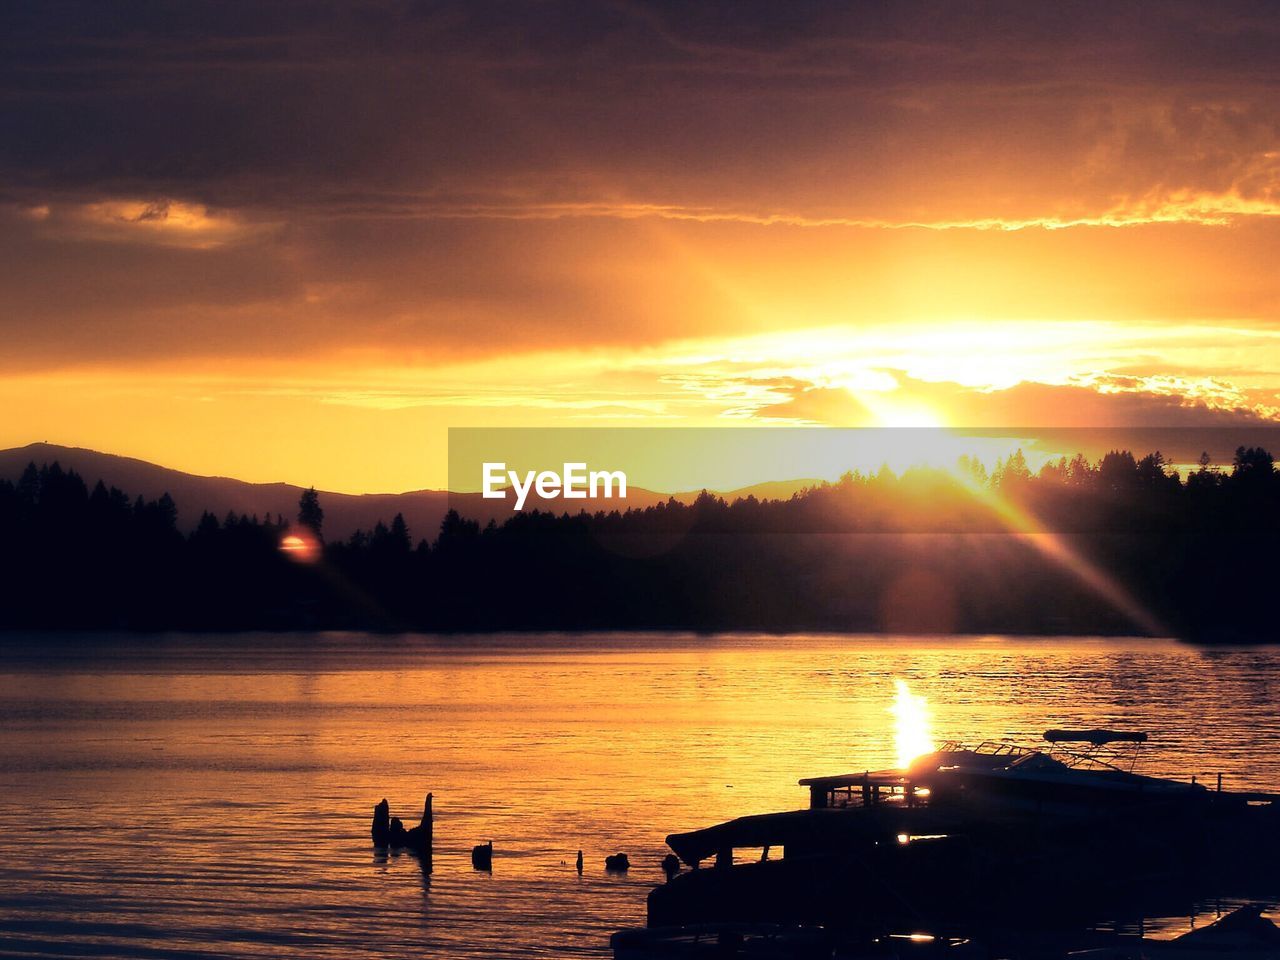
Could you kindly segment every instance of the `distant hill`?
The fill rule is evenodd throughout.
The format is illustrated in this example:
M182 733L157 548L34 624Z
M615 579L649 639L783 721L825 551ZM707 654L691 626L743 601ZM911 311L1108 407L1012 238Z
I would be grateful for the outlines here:
M37 442L23 447L0 450L0 478L16 481L28 464L60 463L63 468L79 473L91 488L99 479L126 492L132 497L156 498L167 492L177 504L179 528L192 529L206 509L221 518L231 511L262 517L269 513L295 518L302 487L285 483L252 483L231 478L201 476L164 467L145 461L86 449ZM503 501L485 500L478 494L451 494L441 490L421 490L395 494L349 494L320 491L326 539L344 539L357 529L370 529L379 519L388 522L398 513L402 513L414 538L434 539L444 516L451 506L464 515L483 524L494 518L500 524L512 511ZM646 507L666 500L671 496L631 486L626 500L576 501L572 512ZM784 499L815 480L767 482L724 494L728 500L754 494L758 499ZM565 501L537 502L532 496L525 509L550 508L563 513ZM675 494L676 500L691 501L699 491Z

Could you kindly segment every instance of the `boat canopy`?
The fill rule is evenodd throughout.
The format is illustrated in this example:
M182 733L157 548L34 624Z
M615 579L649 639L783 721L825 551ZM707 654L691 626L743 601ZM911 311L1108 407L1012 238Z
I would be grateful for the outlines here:
M1049 743L1082 742L1100 746L1118 742L1135 743L1145 743L1148 738L1145 732L1131 732L1102 729L1076 730L1052 729L1044 732L1043 739Z
M954 816L934 813L926 808L903 808L896 805L892 810L885 807L869 808L865 816L848 816L842 810L808 809L747 816L690 832L669 835L666 839L668 845L685 864L695 866L704 860L714 858L723 866L732 865L734 850L770 848L787 856L809 853L827 853L835 849L866 849L877 841L889 844L902 843L895 836L905 833L923 839L950 834L963 823Z

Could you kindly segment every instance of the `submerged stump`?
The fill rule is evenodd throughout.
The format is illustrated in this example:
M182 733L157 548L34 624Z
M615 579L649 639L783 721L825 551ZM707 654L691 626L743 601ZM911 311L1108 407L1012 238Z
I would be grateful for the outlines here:
M390 845L391 833L388 799L384 799L375 806L372 823L372 841L375 847L386 847Z
M389 816L389 803L385 798L375 806L371 831L374 846L381 848L408 849L419 855L423 859L424 869L430 872L433 847L433 822L432 793L427 793L422 816L419 825L407 830L400 819Z

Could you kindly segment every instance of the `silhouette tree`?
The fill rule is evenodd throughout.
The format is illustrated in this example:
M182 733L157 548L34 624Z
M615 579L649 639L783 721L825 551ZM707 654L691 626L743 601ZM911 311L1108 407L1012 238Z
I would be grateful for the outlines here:
M216 536L221 530L221 526L216 516L206 510L202 515L196 529L193 534L193 538L211 538Z
M298 521L300 526L311 531L317 540L323 542L322 530L324 517L324 511L320 504L316 488L312 487L303 492L299 500Z
M40 472L34 462L30 462L21 475L16 488L16 494L21 505L34 506L38 499L40 487Z
M1032 475L1022 450L1019 448L1005 460L997 462L996 467L992 474L992 483L996 488L1005 489L1016 489L1031 480Z
M1077 453L1069 462L1067 468L1067 480L1070 485L1079 488L1085 488L1092 487L1097 479L1097 468L1092 465L1083 454Z
M164 492L156 504L157 521L162 528L168 530L176 529L177 515L177 507L169 492Z
M279 548L283 517L228 514L223 522L205 512L188 536L176 530L178 505L167 495L151 501L84 479L56 464L27 466L17 484L0 481L0 627L24 629L421 629L425 630L602 629L885 630L905 607L902 583L926 582L953 606L947 628L965 632L1131 633L1138 627L1086 582L1020 537L970 537L1010 529L983 491L1016 500L1044 529L1071 535L1073 546L1179 636L1238 641L1270 637L1280 518L1280 480L1270 451L1242 446L1228 475L1214 469L1207 454L1183 481L1158 451L1141 458L1114 450L1095 465L1081 456L1049 463L1035 476L1016 453L989 475L971 458L959 476L931 468L844 474L836 484L819 483L782 501L748 497L731 502L705 491L688 504L673 498L644 509L571 515L529 511L483 525L450 509L433 541L415 549L403 514L324 548L324 565L301 564ZM310 489L299 502L299 523L316 534L324 520L317 493Z
M389 540L391 549L398 553L408 553L412 547L412 543L407 525L402 514L396 513L389 531Z
M1098 466L1098 480L1103 489L1115 493L1124 494L1133 490L1138 483L1138 465L1131 451L1112 450L1103 457Z
M1270 452L1260 447L1241 447L1237 448L1234 456L1232 475L1233 479L1251 483L1270 480L1274 473L1274 458Z
M1150 490L1168 489L1170 485L1177 486L1178 482L1176 471L1170 471L1168 462L1158 450L1143 457L1137 462L1135 472L1138 485L1145 489Z
M1204 493L1217 488L1221 480L1221 473L1212 466L1212 459L1207 451L1202 453L1198 460L1198 469L1189 474L1186 481L1187 489L1196 493Z
M464 548L476 542L479 538L480 529L478 522L462 518L456 509L450 509L442 520L441 529L437 543L437 548Z

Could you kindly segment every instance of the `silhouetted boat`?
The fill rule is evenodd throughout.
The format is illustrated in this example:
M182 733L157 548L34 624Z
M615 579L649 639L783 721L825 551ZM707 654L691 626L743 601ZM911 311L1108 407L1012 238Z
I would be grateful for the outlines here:
M666 838L679 860L694 868L651 891L648 922L660 925L748 920L880 933L903 929L962 935L994 925L1034 925L1086 919L1103 910L1157 911L1161 902L1178 906L1200 885L1228 878L1235 882L1272 878L1280 833L1280 795L1210 789L1201 784L1141 775L1132 770L1146 735L1105 730L1046 732L1046 750L993 741L970 747L953 742L912 762L908 768L803 779L810 796L809 809L745 817Z
M1099 730L1076 731L1050 730L1043 737L1052 744L1086 743L1091 749L1045 751L1001 741L987 741L972 749L954 741L945 743L940 750L915 759L908 769L805 779L799 782L810 788L811 809L899 803L911 809L961 810L984 817L1048 812L1059 817L1092 817L1118 806L1205 802L1239 804L1255 798L1266 804L1277 798L1270 795L1210 794L1202 784L1139 775L1133 772L1139 746L1147 741L1146 734ZM1127 757L1116 748L1116 743L1134 748Z

